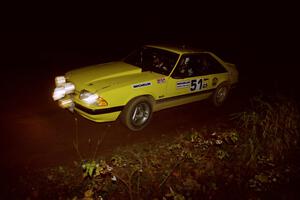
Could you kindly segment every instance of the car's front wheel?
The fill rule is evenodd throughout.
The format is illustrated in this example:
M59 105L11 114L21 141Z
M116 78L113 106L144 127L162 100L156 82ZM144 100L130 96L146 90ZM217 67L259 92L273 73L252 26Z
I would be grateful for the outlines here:
M151 118L152 114L152 104L149 98L144 96L140 97L139 97L132 100L127 104L122 112L121 117L121 122L131 130L136 131L142 130L149 122Z

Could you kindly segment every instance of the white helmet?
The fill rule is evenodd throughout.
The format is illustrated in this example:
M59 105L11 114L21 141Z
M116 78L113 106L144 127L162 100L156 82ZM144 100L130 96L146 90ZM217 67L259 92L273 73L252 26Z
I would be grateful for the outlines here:
M187 64L190 60L190 58L188 57L186 57L184 63L185 64Z

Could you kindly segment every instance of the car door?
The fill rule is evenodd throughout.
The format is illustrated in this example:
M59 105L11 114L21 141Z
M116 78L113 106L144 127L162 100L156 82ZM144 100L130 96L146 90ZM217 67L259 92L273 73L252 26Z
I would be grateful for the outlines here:
M173 72L168 81L167 88L167 97L184 97L194 95L206 95L214 90L217 86L217 84L226 79L226 71L224 67L208 53L200 53L196 54L186 54L182 55L176 67Z

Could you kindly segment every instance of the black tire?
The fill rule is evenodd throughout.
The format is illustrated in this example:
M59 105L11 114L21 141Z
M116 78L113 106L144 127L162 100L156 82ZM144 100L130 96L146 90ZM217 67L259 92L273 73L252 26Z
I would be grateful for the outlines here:
M214 106L218 107L224 104L224 103L227 98L229 93L230 87L228 84L224 83L223 83L219 85L214 92L212 96L212 102Z
M142 96L134 99L128 102L128 103L123 110L121 116L121 122L132 131L137 131L141 130L148 125L149 122L152 116L152 105L151 101L148 97L144 96Z

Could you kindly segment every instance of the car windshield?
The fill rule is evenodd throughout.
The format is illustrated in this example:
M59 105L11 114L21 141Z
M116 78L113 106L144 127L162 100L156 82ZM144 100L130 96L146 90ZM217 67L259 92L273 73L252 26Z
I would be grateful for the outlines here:
M125 62L132 65L140 67L144 71L151 71L166 75L169 75L175 65L177 60L179 56L178 54L160 49L149 47L141 47L143 48L138 49L133 52L123 60Z

